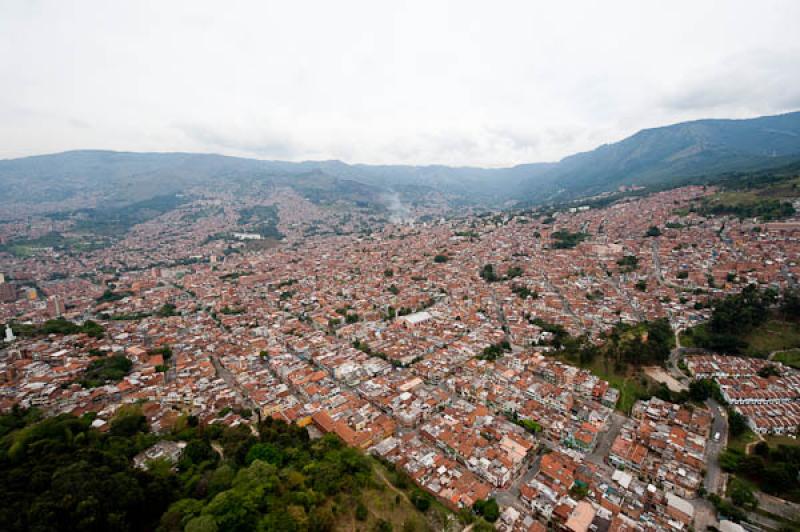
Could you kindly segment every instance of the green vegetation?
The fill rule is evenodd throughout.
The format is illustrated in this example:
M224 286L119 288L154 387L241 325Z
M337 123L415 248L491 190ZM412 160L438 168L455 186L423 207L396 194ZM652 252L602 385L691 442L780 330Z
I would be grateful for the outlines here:
M96 299L97 303L101 303L117 301L121 300L125 298L133 295L133 293L129 291L125 291L115 292L110 289L106 289L101 296Z
M656 237L661 236L662 233L660 229L656 226L650 226L646 232L645 235L647 237Z
M493 361L503 356L504 352L510 352L511 350L510 344L506 341L504 341L499 343L490 345L483 350L481 354L476 357L477 359L482 360L486 360Z
M629 273L634 271L638 268L639 262L638 258L634 255L626 255L616 261L618 266L619 266L622 273Z
M449 258L447 255L443 254L437 254L433 259L435 263L444 263L448 262Z
M58 319L46 320L42 325L10 323L12 330L16 336L27 337L43 336L52 334L61 335L79 334L84 333L93 338L100 338L104 335L105 330L102 326L91 320L85 321L82 325L78 325L70 321L63 318L56 318Z
M765 357L772 352L800 347L800 308L797 295L793 292L786 292L780 297L772 290L760 290L754 285L749 285L738 294L732 295L712 303L712 315L710 320L684 332L681 338L681 344L690 347L700 347L726 353L761 357Z
M657 320L641 322L634 325L619 323L604 336L602 345L596 346L585 337L573 337L556 326L551 328L556 336L552 344L559 349L554 355L561 360L588 370L620 391L620 397L616 408L624 412L629 412L636 400L649 398L662 388L651 384L642 374L640 367L650 365L663 365L668 358L670 351L674 345L674 335L667 319L662 318Z
M0 521L6 531L38 530L152 530L172 496L174 485L169 479L134 470L131 463L132 456L155 442L154 437L146 433L145 417L135 410L124 410L113 420L109 433L101 433L91 428L92 416L75 417L63 415L39 421L33 411L14 409L9 415L0 416L1 424L7 431L0 441L0 494L5 502L0 508Z
M102 433L90 427L94 415L79 417L63 415L40 421L39 412L16 409L0 418L0 495L4 500L0 513L3 529L12 532L31 530L159 530L165 532L188 530L248 531L265 530L329 531L360 522L370 530L429 530L429 523L445 523L448 512L404 478L403 488L390 482L403 474L387 471L378 462L345 445L331 434L312 442L304 429L268 418L258 426L257 436L244 426L233 428L198 425L196 419L182 417L172 433L159 437L148 432L146 420L137 407L126 407L112 420L109 432ZM146 470L133 469L132 458L163 438L187 442L175 469L163 460L151 462ZM413 507L417 499L427 498L428 507L424 514ZM413 505L403 490L415 495ZM212 444L222 449L218 455Z
M748 428L748 429L743 432L738 433L735 437L730 434L730 429L727 443L727 449L737 451L742 454L744 454L748 446L759 439L757 435Z
M734 504L724 499L715 493L713 493L708 496L708 500L713 504L718 514L725 517L730 520L737 522L743 521L746 519L746 515L745 511Z
M496 282L500 280L500 279L497 275L494 270L494 266L491 264L484 265L479 274L482 279L489 283Z
M752 483L765 492L795 501L800 501L800 446L780 444L774 447L763 441L757 443L749 455L738 449L728 448L720 456L720 465L725 470L734 474L738 477L736 486L737 492L736 498L730 493L732 499L737 506L748 505L750 500L747 494L750 487L739 479L744 479Z
M256 205L256 206L240 209L238 224L248 226L250 230L259 234L263 237L279 240L285 236L276 228L279 222L279 216L277 207L273 205Z
M130 370L132 366L132 362L126 357L122 355L113 355L115 356L100 358L91 362L77 382L84 388L94 388L108 383L120 381Z
M174 304L166 303L156 312L156 315L160 317L164 317L177 316L178 314L176 310L176 306Z
M473 506L473 511L478 515L483 517L487 522L494 522L498 519L500 514L499 507L495 499L490 498L484 501L480 500L475 502Z
M165 361L170 359L173 355L172 349L168 346L164 346L159 348L149 350L148 353L151 356L157 355L161 355Z
M552 233L551 237L553 241L553 249L570 249L575 247L580 243L588 238L589 235L581 232L573 233L566 230L560 230Z
M518 425L524 428L529 432L533 434L537 434L541 432L544 428L539 423L533 420L529 419L520 419L515 415L511 417L512 421Z
M187 197L173 194L154 197L123 206L111 206L94 209L82 209L72 213L76 221L73 231L114 238L118 238L124 236L132 226L145 222L172 210L189 201Z
M512 266L507 269L505 276L500 276L495 270L493 264L485 264L478 275L488 283L507 281L523 275L523 271L520 267Z
M83 252L95 250L104 247L108 242L104 239L93 237L89 235L83 236L66 236L57 232L51 232L39 237L31 239L23 238L15 238L8 242L0 244L0 252L7 252L17 257L25 258L36 255L40 250L51 249L62 252Z
M539 296L537 291L533 291L526 287L521 285L514 285L511 287L511 291L522 299L532 298L533 299L537 299Z
M539 318L529 318L528 322L539 327L544 331L551 333L553 337L549 344L558 349L562 348L565 342L569 340L571 337L564 327L558 324L547 322Z
M795 215L795 210L791 203L777 199L764 198L750 192L724 192L700 204L696 210L701 214L706 216L721 215L731 215L740 218L758 218L763 221L770 221L783 219Z
M776 353L772 360L783 363L785 365L798 369L800 369L800 350L793 350L789 351L783 351Z

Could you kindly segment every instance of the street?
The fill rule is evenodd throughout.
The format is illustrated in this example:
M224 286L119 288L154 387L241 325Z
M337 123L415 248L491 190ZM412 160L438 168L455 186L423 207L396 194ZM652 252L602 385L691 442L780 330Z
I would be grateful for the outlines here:
M721 494L725 484L725 473L721 470L718 459L720 454L725 448L727 444L727 416L723 407L712 399L707 399L706 404L712 412L713 418L710 437L706 451L706 475L704 481L704 487L708 493L712 493ZM719 441L715 441L714 437L718 432L720 435Z

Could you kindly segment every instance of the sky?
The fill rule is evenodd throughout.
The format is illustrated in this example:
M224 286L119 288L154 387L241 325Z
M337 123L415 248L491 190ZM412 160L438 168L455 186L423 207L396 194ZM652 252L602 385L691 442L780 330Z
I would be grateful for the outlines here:
M0 159L77 149L211 152L265 159L298 160L339 159L351 163L468 165L498 167L552 160L619 140L644 128L707 117L742 118L800 110L800 2L795 0L587 1L388 1L376 0L266 1L0 0Z

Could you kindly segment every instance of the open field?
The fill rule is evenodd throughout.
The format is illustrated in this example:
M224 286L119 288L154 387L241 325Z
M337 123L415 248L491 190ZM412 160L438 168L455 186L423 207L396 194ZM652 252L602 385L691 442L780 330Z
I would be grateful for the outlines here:
M789 350L795 348L800 348L800 324L775 318L771 318L745 335L738 337L748 345L742 351L743 355L748 356L767 357L771 352ZM695 334L691 335L684 332L679 336L682 347L700 347L694 339L704 333L707 324L700 324L694 328ZM785 354L787 359L800 365L800 352ZM780 361L777 354L775 360Z
M657 366L648 366L643 368L644 373L650 378L656 382L665 384L672 392L680 392L684 390L688 390L688 387L674 378L664 368Z
M753 356L762 356L767 355L773 351L784 350L796 347L800 347L800 324L775 319L771 319L742 338L748 343L748 347L745 351L746 354Z
M784 364L788 366L800 369L800 350L793 350L791 351L782 351L777 353L773 356L773 360Z

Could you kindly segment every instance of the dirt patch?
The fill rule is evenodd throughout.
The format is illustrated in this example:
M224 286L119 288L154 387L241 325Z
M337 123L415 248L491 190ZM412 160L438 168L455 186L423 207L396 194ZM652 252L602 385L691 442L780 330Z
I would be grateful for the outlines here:
M672 392L678 392L689 389L688 387L677 380L668 373L663 368L656 366L650 366L643 368L644 373L650 378L656 382L665 384Z

